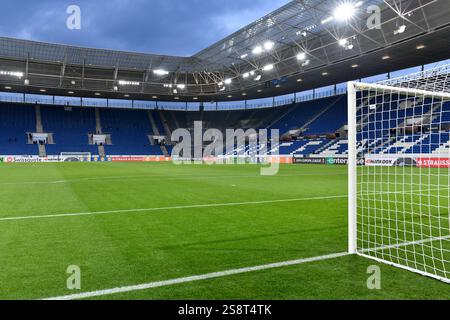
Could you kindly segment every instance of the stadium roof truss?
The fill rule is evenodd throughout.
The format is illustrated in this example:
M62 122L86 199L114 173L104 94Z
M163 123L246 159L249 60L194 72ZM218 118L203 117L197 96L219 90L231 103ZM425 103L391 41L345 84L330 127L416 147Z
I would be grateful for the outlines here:
M0 82L18 92L41 93L44 87L47 94L64 95L70 94L116 98L151 99L156 97L160 100L207 101L242 100L243 94L248 99L279 95L347 81L377 74L445 59L449 57L450 30L450 7L447 0L295 0L198 53L191 57L179 57L84 48L0 37ZM381 28L369 28L367 22L373 13L368 11L369 6L378 6L381 10ZM342 22L335 13L336 8L343 5L351 6L355 13ZM423 53L411 54L411 50L421 46L430 49ZM22 76L10 76L14 72L21 72Z

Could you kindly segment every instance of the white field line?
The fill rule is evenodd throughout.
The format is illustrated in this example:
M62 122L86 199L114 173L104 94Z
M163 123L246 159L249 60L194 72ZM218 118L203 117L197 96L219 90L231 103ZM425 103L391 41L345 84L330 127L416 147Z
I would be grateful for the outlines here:
M313 262L327 260L346 256L350 255L347 253L336 253L332 254L282 262L263 265L223 271L211 273L168 280L129 286L119 287L114 288L69 295L49 298L42 300L72 300L90 298L121 293L131 292L136 291L168 286L179 284L192 282L223 277L234 275L247 273L290 266L298 265Z
M76 183L78 182L95 181L126 180L137 180L153 178L160 178L165 180L163 181L170 180L196 179L200 180L205 179L241 178L261 178L280 177L303 176L328 176L347 175L347 173L316 173L294 174L280 174L273 176L262 176L256 173L252 175L249 174L245 175L228 175L224 174L219 176L215 175L208 175L200 176L197 174L191 174L169 175L168 176L160 175L145 174L139 175L117 176L93 177L74 179L69 179L45 181L34 181L12 182L0 182L0 185L14 186L15 185L29 185L62 184Z
M57 214L37 215L14 217L6 217L0 218L0 222L9 221L43 219L56 218L80 216L102 215L126 213L137 213L159 211L174 210L187 209L202 208L225 207L238 206L255 205L264 204L283 203L294 202L309 201L333 199L346 198L348 195L337 195L335 196L314 197L304 198L285 199L275 200L254 201L242 202L218 203L175 206L161 207L148 208L128 209L118 210L72 213Z
M301 198L253 201L243 202L220 203L174 206L162 207L144 208L126 209L120 210L98 211L74 213L50 214L10 217L0 217L0 222L25 220L42 219L59 218L79 216L104 215L110 214L131 213L137 213L159 211L202 208L224 207L269 204L277 203L300 202L305 201L326 200L343 198L347 198L349 195L334 195L330 196L324 196ZM402 191L392 192L379 192L365 193L362 195L369 195L400 194L405 193ZM427 191L433 191L433 189L427 189ZM421 190L417 190L419 193Z

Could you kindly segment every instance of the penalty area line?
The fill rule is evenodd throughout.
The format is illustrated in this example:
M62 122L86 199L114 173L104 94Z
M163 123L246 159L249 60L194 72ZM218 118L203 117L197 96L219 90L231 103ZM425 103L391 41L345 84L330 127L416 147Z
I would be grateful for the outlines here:
M74 300L92 298L96 297L143 290L162 287L211 279L259 271L297 265L319 261L334 259L350 255L349 253L344 252L342 253L337 253L295 260L256 266L229 270L193 276L172 279L168 280L128 286L114 288L68 295L42 299L43 300Z

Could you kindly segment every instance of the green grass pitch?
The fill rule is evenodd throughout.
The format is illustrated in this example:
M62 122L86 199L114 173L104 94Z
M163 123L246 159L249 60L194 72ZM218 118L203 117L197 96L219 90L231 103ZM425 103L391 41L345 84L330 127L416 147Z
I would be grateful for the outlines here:
M347 167L324 166L284 165L277 176L261 176L257 165L208 166L204 165L176 166L171 164L145 163L69 163L65 164L0 164L0 299L38 299L165 280L347 251ZM99 299L449 299L449 285L435 280L356 256L346 256L341 258L139 291L103 296ZM382 290L367 290L367 267L379 264L382 272ZM68 265L78 265L81 269L81 291L71 291L66 288ZM40 218L38 217L74 213L87 213L115 211L111 213ZM235 203L260 202L264 203L195 207L199 205ZM288 202L270 202L275 200L311 198ZM20 220L4 220L9 217L34 217ZM133 209L161 208L153 211L133 211Z

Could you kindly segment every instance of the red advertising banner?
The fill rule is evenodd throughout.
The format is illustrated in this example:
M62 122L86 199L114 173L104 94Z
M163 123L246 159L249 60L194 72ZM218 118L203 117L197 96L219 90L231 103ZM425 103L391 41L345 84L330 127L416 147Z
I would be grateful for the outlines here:
M161 162L170 161L171 159L172 158L161 156L162 157L154 156L111 156L111 161L114 162Z
M270 163L275 163L288 164L292 164L293 162L293 161L292 157L288 156L281 156L277 157L269 157L269 159L268 159Z
M417 161L417 166L423 168L450 168L450 158L418 158Z

